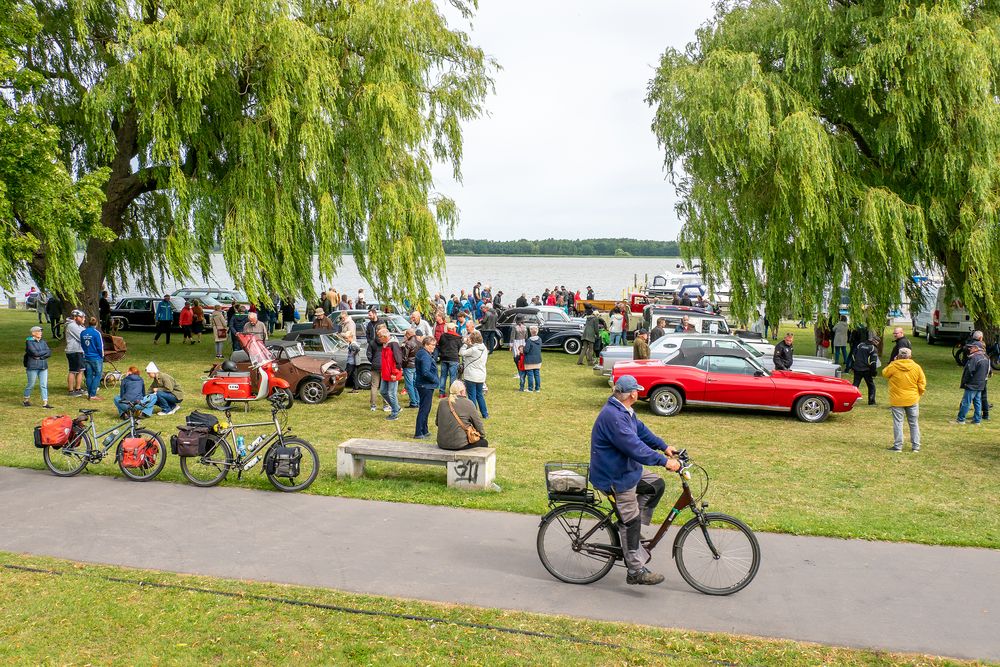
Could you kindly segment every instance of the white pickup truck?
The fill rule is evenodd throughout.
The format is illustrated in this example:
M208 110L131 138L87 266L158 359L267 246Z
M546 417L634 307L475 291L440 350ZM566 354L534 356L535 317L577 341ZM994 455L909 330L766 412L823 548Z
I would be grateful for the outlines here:
M773 346L764 341L744 340L734 335L717 335L698 333L669 333L650 343L650 358L661 359L673 356L679 348L700 347L716 347L745 350L756 358L758 362L770 371L774 371L773 358ZM823 376L841 377L842 371L840 365L819 357L795 354L791 371ZM598 361L594 368L594 374L611 378L615 363L633 360L633 348L629 346L610 346L601 350ZM764 351L761 347L770 348L771 353Z

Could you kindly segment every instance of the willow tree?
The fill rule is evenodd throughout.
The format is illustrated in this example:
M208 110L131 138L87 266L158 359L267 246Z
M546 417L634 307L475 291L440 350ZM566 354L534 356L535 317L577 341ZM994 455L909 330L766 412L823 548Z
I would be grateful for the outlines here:
M140 287L151 289L165 273L181 278L208 273L210 251L220 246L230 275L254 298L273 292L311 295L313 280L334 275L344 246L351 248L362 274L384 298L424 295L426 278L440 272L443 263L439 227L455 225L456 204L434 191L431 173L433 161L449 162L458 178L462 150L461 121L477 116L491 85L491 64L462 31L451 28L433 0L37 0L33 2L42 30L18 52L21 66L41 79L21 101L33 104L58 131L67 167L77 178L106 169L100 228L85 238L86 252L78 270L82 281L81 301L93 307L102 280L121 287L134 275ZM53 269L54 254L38 253L30 268L43 282ZM449 0L468 19L476 0ZM319 256L318 277L311 266L314 252Z
M735 313L744 318L763 301L771 314L810 312L828 305L830 291L847 283L853 315L877 321L898 300L901 288L920 267L939 267L976 317L1000 323L1000 223L998 219L1000 172L1000 4L968 1L747 0L722 3L685 51L667 50L649 87L648 102L655 107L654 131L666 153L666 165L681 197L682 245L686 257L698 257L714 281L729 276Z
M37 75L18 67L17 54L37 33L40 28L33 11L17 4L14 0L0 0L0 107L0 286L8 290L13 289L17 274L43 249L53 259L47 280L48 288L60 293L76 293L82 285L75 266L76 238L97 234L102 195L101 188L106 174L100 170L74 181L61 159L58 143L58 130L43 120L34 107L19 102L41 81Z

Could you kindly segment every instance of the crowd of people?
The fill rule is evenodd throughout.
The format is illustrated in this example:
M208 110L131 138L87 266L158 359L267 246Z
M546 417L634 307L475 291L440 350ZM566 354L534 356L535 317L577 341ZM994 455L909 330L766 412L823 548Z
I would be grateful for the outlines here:
M387 412L386 420L398 420L403 409L416 409L414 438L430 438L430 415L435 397L440 399L434 421L439 445L449 449L485 446L485 421L489 419L487 361L499 341L498 314L504 307L504 292L478 282L469 291L433 296L427 314L412 308L410 326L399 340L387 328L385 310L367 302L363 288L352 298L331 288L322 293L310 311L312 327L338 333L348 345L346 370L350 378L364 354L371 368L369 410ZM110 327L110 303L106 292L102 293L96 318L75 309L63 320L61 300L40 292L34 301L39 320L25 342L24 364L27 378L23 402L28 407L37 384L43 408L50 409L48 375L51 352L41 325L48 321L54 337L65 337L68 395L100 400L105 340L101 333ZM273 298L269 309L233 301L227 309L213 309L208 315L198 299L186 300L177 314L169 294L156 305L154 344L168 343L176 322L186 344L200 344L206 323L213 337L215 358L223 359L227 341L232 352L240 349L239 333L267 341L280 325L288 331L301 318L292 298ZM852 371L854 386L866 385L868 405L877 405L875 379L881 366L882 342L878 334L862 324L851 326L846 317L822 317L814 324L815 354L825 358L832 351L833 361ZM888 382L894 436L893 451L901 451L903 421L909 422L912 451L920 450L918 402L926 390L926 379L901 328L893 330L893 346L882 374ZM136 366L129 367L114 400L119 409L135 403L145 414L175 412L184 395L178 382L151 362L146 367L149 391ZM506 338L519 392L541 393L542 343L537 326L518 316ZM590 366L605 345L625 344L629 329L629 304L620 302L604 314L587 305L578 364ZM974 332L961 384L964 391L956 423L964 424L971 409L973 425L989 419L987 384L991 372L981 332ZM555 285L530 298L523 292L512 306L549 305L575 315L578 300L594 298L593 288L574 291ZM686 316L672 328L660 317L652 329L637 328L632 345L634 359L650 358L650 344L668 333L694 331ZM773 359L775 370L794 370L794 334L790 331L775 346ZM713 310L713 305L703 299L677 296L675 303ZM359 332L350 311L368 310L363 332ZM765 333L772 325L764 319Z

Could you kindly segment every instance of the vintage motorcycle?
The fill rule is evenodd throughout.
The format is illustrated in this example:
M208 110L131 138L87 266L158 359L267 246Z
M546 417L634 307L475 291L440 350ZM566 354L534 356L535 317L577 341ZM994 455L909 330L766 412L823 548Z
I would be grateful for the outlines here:
M286 410L291 408L293 403L293 395L288 382L277 376L277 364L274 357L261 340L251 335L235 334L248 358L251 366L250 371L240 371L234 362L230 360L215 364L207 371L209 375L203 383L202 392L209 407L216 410L224 410L231 407L233 402L247 402L271 397L273 395L282 402L279 407Z

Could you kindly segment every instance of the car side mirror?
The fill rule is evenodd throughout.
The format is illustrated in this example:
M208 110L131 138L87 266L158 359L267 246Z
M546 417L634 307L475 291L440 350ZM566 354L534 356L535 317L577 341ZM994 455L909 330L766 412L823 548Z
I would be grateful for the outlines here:
M764 377L765 375L764 371L757 369L759 370L755 370L754 375L754 377Z

